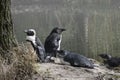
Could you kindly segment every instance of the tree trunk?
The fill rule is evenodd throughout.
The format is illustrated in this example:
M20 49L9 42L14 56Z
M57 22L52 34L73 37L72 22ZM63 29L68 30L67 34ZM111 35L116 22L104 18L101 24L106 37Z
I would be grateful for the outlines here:
M11 4L11 0L0 0L0 48L2 48L4 50L10 50L12 47L17 46L17 42L14 35L13 26L11 15L11 11L10 8Z

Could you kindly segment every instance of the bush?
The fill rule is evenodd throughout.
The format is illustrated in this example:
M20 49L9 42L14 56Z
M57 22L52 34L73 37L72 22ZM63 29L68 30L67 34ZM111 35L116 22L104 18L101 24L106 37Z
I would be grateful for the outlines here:
M0 49L0 80L32 80L33 75L34 77L35 71L34 72L33 68L32 64L35 62L35 58L32 57L36 57L35 56L31 50L31 49L23 45L25 44L22 44L22 45L21 45L18 47L17 47L10 51L2 51L4 50Z

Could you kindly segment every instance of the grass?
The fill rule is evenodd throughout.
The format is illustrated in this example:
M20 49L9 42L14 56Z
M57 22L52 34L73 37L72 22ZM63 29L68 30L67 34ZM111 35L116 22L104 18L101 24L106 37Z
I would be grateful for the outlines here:
M32 64L35 63L35 57L37 57L33 54L32 50L27 47L26 48L23 44L21 45L18 47L17 47L10 51L3 51L1 48L0 52L1 56L0 54L0 80L34 80L33 77L36 73L33 68Z

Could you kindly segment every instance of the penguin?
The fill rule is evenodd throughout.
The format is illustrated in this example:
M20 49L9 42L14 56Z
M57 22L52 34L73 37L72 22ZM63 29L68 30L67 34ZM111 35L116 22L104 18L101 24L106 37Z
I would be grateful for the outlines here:
M59 50L60 50L60 46L62 38L62 32L65 31L66 31L66 29L58 27L55 27L48 36L45 41L45 44L44 45L47 56L47 58L50 57L48 58L52 57L56 57L56 51Z
M107 54L101 54L97 55L100 56L103 60L104 58L103 62L104 60L104 64L106 64L110 67L118 67L120 64L120 58L118 57L112 57L111 55Z
M75 53L65 50L61 50L57 51L59 58L63 58L64 61L70 63L71 66L76 67L81 67L93 69L94 68L94 64L86 57L77 53Z
M36 31L33 29L29 29L24 31L27 35L26 37L26 41L30 42L32 46L36 52L37 55L40 61L40 62L44 62L45 61L45 57L46 53L45 55L45 50L43 45L40 40L36 35Z

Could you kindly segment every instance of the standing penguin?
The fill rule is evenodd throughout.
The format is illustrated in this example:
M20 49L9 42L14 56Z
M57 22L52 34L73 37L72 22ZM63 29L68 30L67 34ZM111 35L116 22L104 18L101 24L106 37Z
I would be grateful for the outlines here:
M40 61L44 62L45 60L45 51L44 47L39 39L36 35L36 31L33 29L29 29L24 31L27 35L26 37L26 41L31 42L31 44L36 52L37 55Z
M60 46L62 38L62 32L66 30L67 29L56 27L51 31L51 32L48 37L47 37L45 41L45 45L44 45L47 56L52 57L56 57L56 51L59 50L60 50Z

